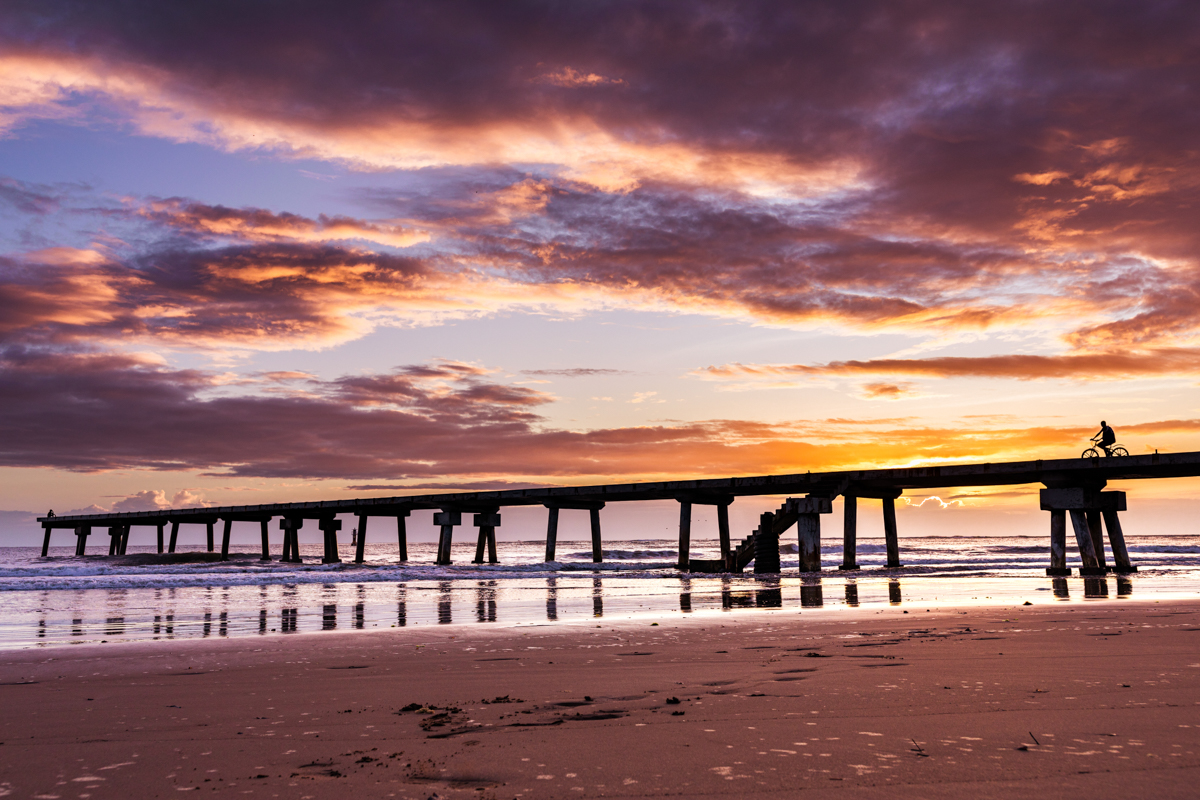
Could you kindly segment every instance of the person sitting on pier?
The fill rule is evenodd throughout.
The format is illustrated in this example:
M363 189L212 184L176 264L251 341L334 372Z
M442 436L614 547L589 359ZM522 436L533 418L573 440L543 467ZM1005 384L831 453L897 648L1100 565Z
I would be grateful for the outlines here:
M1101 426L1100 430L1096 435L1092 437L1092 441L1096 441L1098 445L1104 452L1106 456L1112 456L1111 447L1116 441L1115 433L1111 427L1107 425L1106 421L1101 421Z

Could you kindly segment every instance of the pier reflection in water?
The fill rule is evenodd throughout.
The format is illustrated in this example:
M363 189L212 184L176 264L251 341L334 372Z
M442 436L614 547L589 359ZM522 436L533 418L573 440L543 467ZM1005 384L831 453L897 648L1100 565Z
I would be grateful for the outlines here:
M455 624L556 622L608 617L627 619L639 615L726 613L747 609L800 611L911 605L950 607L1003 601L1004 586L999 582L971 589L972 595L956 604L945 594L950 582L861 572L854 575L666 576L653 580L597 575L502 580L490 579L411 581L395 583L335 583L218 587L91 590L11 593L0 601L0 648L123 640L220 637ZM1060 602L1104 601L1132 597L1137 576L1070 577L1024 581L1020 600L1039 590ZM32 607L23 618L12 613L12 600L25 598Z
M819 608L824 606L821 580L819 577L809 576L803 576L800 591L801 606L804 608Z

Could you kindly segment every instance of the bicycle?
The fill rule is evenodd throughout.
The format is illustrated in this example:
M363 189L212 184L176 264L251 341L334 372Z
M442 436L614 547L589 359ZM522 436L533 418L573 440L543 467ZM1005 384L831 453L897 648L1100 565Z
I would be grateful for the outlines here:
M1107 455L1115 457L1122 457L1130 455L1128 450L1122 446L1115 444L1109 447ZM1090 447L1081 453L1081 458L1099 458L1104 452L1100 447Z

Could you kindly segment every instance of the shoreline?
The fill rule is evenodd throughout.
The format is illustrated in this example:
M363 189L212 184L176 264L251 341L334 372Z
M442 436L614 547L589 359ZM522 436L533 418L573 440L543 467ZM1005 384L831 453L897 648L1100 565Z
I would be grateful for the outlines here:
M798 616L769 612L662 620L574 620L506 627L463 624L297 637L145 642L6 652L0 663L0 696L8 711L0 721L0 781L17 796L168 797L182 790L250 796L343 797L348 790L380 797L479 797L790 796L800 789L835 790L853 798L885 787L889 797L1012 796L1191 797L1200 769L1200 602L1146 599L1120 603L973 606L959 610L858 609L855 618L824 608Z

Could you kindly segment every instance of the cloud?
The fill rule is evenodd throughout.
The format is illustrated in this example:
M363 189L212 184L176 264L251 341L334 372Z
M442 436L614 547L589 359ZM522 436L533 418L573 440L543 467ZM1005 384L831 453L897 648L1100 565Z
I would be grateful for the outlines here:
M512 309L573 313L615 307L710 315L764 324L941 337L1017 333L1062 356L1002 356L970 362L888 359L818 369L823 374L1031 377L1159 375L1132 362L1189 366L1200 332L1199 155L1195 147L1194 41L1200 10L1185 3L1095 4L1075 1L977 9L947 0L924 3L572 4L450 2L413 6L366 2L354 16L313 4L278 12L250 5L200 15L144 0L112 13L86 2L13 0L0 14L0 129L16 137L34 120L119 130L265 157L323 159L359 170L405 170L405 192L373 192L382 219L226 207L185 198L135 200L126 208L89 211L141 235L10 255L0 266L0 334L7 342L97 345L134 341L169 348L276 350L337 345L385 325L418 325ZM19 215L81 219L55 189L4 179L0 196ZM56 258L66 248L94 259Z
M386 222L373 222L342 216L319 215L316 220L289 213L278 213L256 208L235 209L172 198L147 203L136 208L137 213L157 223L180 231L252 242L273 241L317 243L359 240L402 249L429 240L430 233Z
M165 492L161 490L144 490L135 494L126 497L113 503L111 510L115 512L157 511L171 508L172 504L167 500Z
M8 177L0 176L0 200L8 204L16 210L26 214L45 215L57 210L60 206L61 198L49 187L34 185Z
M917 393L915 387L909 383L872 382L862 385L861 390L862 396L868 399L880 399L891 400L900 399L911 396Z
M931 426L889 419L756 422L721 419L570 431L549 425L539 411L554 400L546 394L494 381L492 371L477 365L446 362L400 366L386 373L308 382L303 393L231 392L214 373L180 370L120 355L46 353L9 348L0 361L0 466L47 467L82 472L132 469L247 477L339 480L355 486L451 486L502 481L538 484L799 472L858 466L1074 455L1095 425L1025 428L966 420ZM1132 449L1176 443L1200 436L1200 420L1127 421L1119 426L1123 441ZM147 490L118 501L123 507L153 508L204 503L193 491L184 489L170 498L161 490Z
M935 357L920 359L882 359L837 361L822 365L734 364L707 367L693 373L701 377L716 380L776 380L780 378L814 378L828 376L880 375L903 375L928 378L1003 378L1021 380L1053 379L1068 380L1109 380L1151 377L1175 377L1200 373L1200 350L1181 348L1160 348L1141 352L1076 354L1064 355L1010 355L967 357ZM881 394L891 394L892 384L867 384L880 388Z
M529 375L563 377L589 377L631 374L629 370L606 368L565 368L561 369L546 369L522 370L520 374Z

